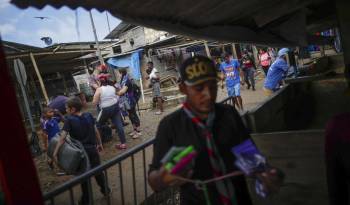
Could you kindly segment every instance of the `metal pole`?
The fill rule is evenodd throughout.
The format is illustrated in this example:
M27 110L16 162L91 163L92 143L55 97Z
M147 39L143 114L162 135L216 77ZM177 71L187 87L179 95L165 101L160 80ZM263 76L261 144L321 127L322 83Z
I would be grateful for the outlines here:
M234 59L238 59L236 48L234 43L232 43L232 54Z
M102 66L103 63L104 65L104 61L102 57L101 51L100 49L98 40L95 27L92 14L90 9L89 13L92 27L93 31L96 44L98 56L99 60Z
M31 53L30 52L30 57L34 68L36 73L39 80L40 85L44 96L47 104L49 103L49 99L46 91L45 86L42 79L41 75L38 68L33 54Z
M137 195L136 184L135 169L135 164L134 155L135 154L131 155L132 167L132 172L133 188L133 193L134 201L134 205L135 205L139 204L137 202Z
M142 102L145 103L144 91L143 86L142 75L140 78L140 85L142 98Z
M110 27L109 19L107 10L105 13L106 13L107 21L109 33L111 32ZM111 40L112 40L112 39L111 38Z

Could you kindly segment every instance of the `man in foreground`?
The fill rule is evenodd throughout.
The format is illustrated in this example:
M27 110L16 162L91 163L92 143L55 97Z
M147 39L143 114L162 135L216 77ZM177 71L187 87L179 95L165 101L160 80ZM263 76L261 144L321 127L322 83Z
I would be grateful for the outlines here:
M163 180L169 175L160 161L173 146L182 147L193 145L198 154L194 162L193 169L181 174L184 176L196 180L204 180L228 174L238 170L234 165L235 157L231 152L231 148L239 144L250 137L239 116L234 107L215 103L217 92L217 75L214 64L209 58L198 56L186 60L180 68L180 73L181 81L179 87L181 92L186 95L186 100L182 108L167 116L160 122L156 136L153 158L149 173L149 184L156 191L160 191L169 186L180 186L181 190L181 204L206 204L205 196L202 191L197 189L195 185L190 183L185 183L179 179ZM222 180L207 185L209 197L211 204L239 204L250 205L252 204L244 177L241 175L235 177ZM268 192L272 192L278 179L276 169L272 169L268 172L265 172L260 175L264 185L264 189Z

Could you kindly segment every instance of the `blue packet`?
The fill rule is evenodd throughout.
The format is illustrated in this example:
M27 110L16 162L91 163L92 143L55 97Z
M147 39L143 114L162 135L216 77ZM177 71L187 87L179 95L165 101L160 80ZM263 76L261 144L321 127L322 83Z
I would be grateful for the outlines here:
M247 139L249 140L246 140L242 143L232 148L231 152L235 155L236 159L235 165L242 171L247 175L250 175L255 172L263 172L266 170L267 166L266 159L261 153L252 141L253 140Z

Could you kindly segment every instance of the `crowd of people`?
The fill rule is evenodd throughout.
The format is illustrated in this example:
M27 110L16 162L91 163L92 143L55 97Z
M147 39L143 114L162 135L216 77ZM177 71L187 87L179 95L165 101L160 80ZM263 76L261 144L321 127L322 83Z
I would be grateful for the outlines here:
M120 81L116 82L112 80L110 75L107 71L107 66L103 65L94 70L90 69L89 84L94 93L92 103L98 112L96 120L91 113L82 111L83 105L78 97L67 97L60 93L55 96L48 106L44 108L41 120L44 139L44 148L48 150L48 145L55 136L59 138L53 153L53 159L48 158L48 164L50 168L54 168L54 162L58 162L57 154L60 148L65 142L68 135L82 144L89 160L91 168L100 165L99 152L103 150L103 142L110 140L112 136L111 130L106 132L111 126L107 125L110 121L115 130L116 134L119 138L119 143L114 146L118 149L123 150L127 148L126 136L124 128L126 115L130 120L133 130L129 135L134 140L141 136L140 120L136 109L140 94L138 87L125 69L118 69L120 76ZM222 85L225 79L227 94L232 97L233 103L239 110L243 110L243 102L240 91L241 86L246 84L248 89L256 90L255 79L255 72L257 67L251 54L247 50L243 50L242 59L233 59L229 53L224 54L224 60L218 67L208 58L198 56L185 61L181 67L179 84L180 92L186 95L187 109L204 120L208 121L215 106L215 116L212 120L219 119L221 114L233 111L215 104L217 88L217 68L221 73L220 77ZM157 190L167 185L156 180L162 173L159 161L164 155L166 150L173 145L183 145L180 135L188 137L189 132L186 127L188 117L181 111L172 117L167 117L161 121L158 129L154 157L151 168L149 181L152 187ZM264 89L266 93L270 94L278 89L285 73L288 68L286 60L288 49L281 49L276 57L270 49L269 52L262 49L259 56L259 65L266 74ZM146 73L153 91L153 100L157 106L156 116L163 113L163 99L160 88L160 76L158 70L154 67L152 62L148 62ZM241 133L244 138L249 136L245 131L243 124L235 117L239 116L234 112L231 119L224 120L236 123L237 130L232 130L227 132ZM105 186L103 172L95 177L102 194L106 195L110 194L110 188ZM88 189L85 181L82 188L81 204L89 204ZM247 189L240 188L241 194L238 200L250 204ZM194 172L194 176L208 178L210 173L203 175L198 173L207 163ZM229 170L235 169L227 165L230 160L225 153L222 159ZM267 184L272 182L270 178L275 177L273 172L267 174ZM213 186L214 201L218 199L215 194L221 194ZM189 70L190 65L198 66L198 62L202 62L199 71L196 66ZM184 128L180 129L171 128L175 123ZM239 142L232 139L229 144L236 144ZM186 200L193 201L191 197L184 195ZM203 162L209 160L203 154ZM59 122L63 122L63 126L60 130ZM167 140L171 134L175 139ZM192 187L185 188L193 191ZM232 181L233 185L239 183ZM169 144L171 140L174 144ZM246 186L241 184L241 188ZM240 183L244 183L241 179Z
M263 88L266 95L271 95L280 88L289 68L287 61L289 48L281 48L276 55L274 49L260 50L258 65L254 61L252 54L247 50L243 50L242 59L234 59L228 52L224 56L224 61L218 66L209 58L201 56L194 56L184 61L179 70L179 89L186 97L183 107L163 118L160 122L156 134L153 157L148 175L149 183L153 190L160 191L170 186L179 186L181 190L181 204L204 204L209 201L215 204L252 204L243 174L237 177L217 181L207 186L208 191L207 195L193 184L183 179L187 178L205 181L217 177L225 176L238 170L234 165L235 157L231 152L232 147L240 144L247 139L251 139L236 109L229 106L215 103L216 101L219 79L222 87L225 79L227 94L233 97L233 103L239 110L243 110L243 105L240 89L242 85L246 84L248 90L256 91L255 78L256 67L261 67L266 76ZM140 119L136 110L137 103L140 95L135 84L126 69L119 69L120 79L118 83L112 81L104 66L100 66L95 73L90 71L90 85L94 91L93 103L98 113L96 120L90 112L82 112L83 104L78 97L67 97L59 92L43 110L41 120L44 137L44 146L46 150L53 137L59 137L58 142L54 150L52 159L48 160L49 167L54 168L54 162L58 163L58 154L68 135L82 144L87 155L91 169L101 164L99 152L103 151L104 127L109 120L113 125L120 142L114 146L122 150L127 148L124 127L124 117L128 116L134 130L129 134L133 140L141 136ZM347 152L346 147L341 143L349 139L346 124L338 119L349 121L348 114L335 119L328 124L326 131L326 152L328 183L331 200L336 204L346 202L348 195L341 190L347 190L341 180L334 178L335 174L342 176L347 169L347 161L333 151L336 147L342 154ZM193 146L198 153L193 166L180 174L180 178L171 176L164 166L162 159L172 147L186 147ZM270 167L251 176L259 179L265 192L271 195L277 191L283 180L283 174L278 168ZM154 67L152 62L148 62L146 71L153 91L153 100L157 105L156 116L163 113L163 99L160 89L160 74ZM102 194L107 197L112 190L106 185L104 173L99 173L95 178ZM90 204L89 190L87 182L81 182L82 194L79 204ZM63 122L63 126L60 130L59 122ZM221 76L217 75L219 69Z
M50 169L54 169L55 164L59 165L58 153L60 149L65 142L68 135L73 139L81 143L88 159L90 169L100 165L100 159L99 152L103 151L103 142L110 140L112 136L111 126L115 128L116 134L119 138L119 143L114 147L121 150L127 149L124 118L128 116L134 130L129 134L132 139L138 139L141 135L140 118L139 118L136 107L141 94L139 88L128 73L126 69L119 69L120 81L116 82L112 80L111 76L107 71L107 66L103 65L94 70L89 69L89 84L94 93L92 103L95 107L98 113L96 119L90 112L83 112L83 104L80 98L76 96L71 97L67 97L62 93L58 93L43 110L41 121L41 125L44 148L47 152L54 137L58 138L58 142L53 151L53 156L48 158L48 164ZM159 82L159 75L152 62L148 62L148 67L150 71L149 79L152 85L154 92L154 96L157 100L159 109L155 114L159 115L163 113L162 99ZM103 173L95 176L98 186L99 184L102 195L108 195L111 189L105 185ZM82 196L79 204L90 204L89 199L87 182L82 182ZM63 121L63 126L61 130L59 123ZM110 120L112 126L108 125Z

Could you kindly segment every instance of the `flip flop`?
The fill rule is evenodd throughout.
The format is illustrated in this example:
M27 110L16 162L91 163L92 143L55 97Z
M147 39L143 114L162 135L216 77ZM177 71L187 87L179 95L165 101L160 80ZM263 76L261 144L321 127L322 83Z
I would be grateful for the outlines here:
M126 144L119 144L115 145L115 148L120 149L120 150L127 149L127 148Z

